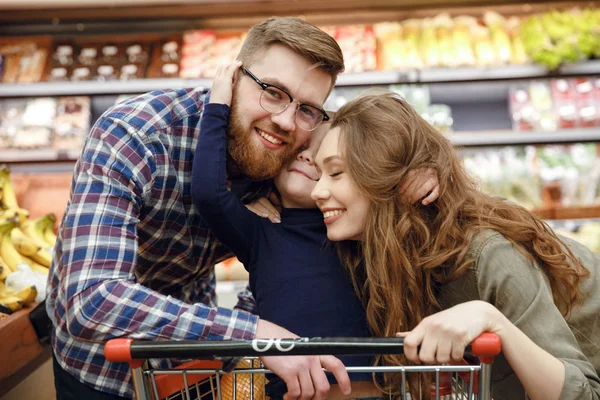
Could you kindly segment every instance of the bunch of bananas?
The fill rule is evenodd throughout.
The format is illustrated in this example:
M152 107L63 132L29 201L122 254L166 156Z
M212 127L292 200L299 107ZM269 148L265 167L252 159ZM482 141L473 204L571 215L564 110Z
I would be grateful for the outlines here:
M35 285L28 286L17 292L8 287L2 282L0 282L0 313L9 314L33 303L37 295L37 289Z
M7 277L18 269L18 264L27 264L32 271L48 274L52 256L52 250L56 240L53 230L57 218L52 214L45 215L34 219L29 219L29 212L19 207L13 186L10 177L10 169L6 166L0 166L0 313L10 313L33 301L37 294L35 286L25 288L17 293L13 293L4 284Z

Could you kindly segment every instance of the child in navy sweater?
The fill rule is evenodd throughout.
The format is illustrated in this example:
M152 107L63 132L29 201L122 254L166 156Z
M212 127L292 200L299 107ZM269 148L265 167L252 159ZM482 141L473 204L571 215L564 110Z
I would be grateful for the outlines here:
M356 296L351 282L332 245L327 242L327 234L322 214L310 196L319 175L314 163L314 157L327 130L325 123L315 130L298 155L284 167L273 180L283 205L280 223L273 223L247 209L240 199L228 190L227 173L227 135L233 77L222 69L214 82L210 102L203 110L201 129L193 164L192 196L201 215L214 235L235 254L249 272L251 290L256 302L256 310L259 317L279 325L302 337L365 337L370 335L363 306ZM351 373L352 395L364 397L378 395L370 373ZM276 378L267 385L267 393L272 399L281 397L286 391L284 382ZM370 356L339 357L346 366L372 365ZM238 79L250 79L244 75L239 75ZM333 385L329 398L336 392ZM257 102L261 93L257 89Z

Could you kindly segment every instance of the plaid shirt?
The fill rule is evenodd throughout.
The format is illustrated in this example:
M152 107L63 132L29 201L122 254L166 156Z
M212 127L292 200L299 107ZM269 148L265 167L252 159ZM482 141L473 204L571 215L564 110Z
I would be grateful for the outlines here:
M106 112L93 127L74 170L70 199L60 228L48 284L47 311L53 323L52 345L59 364L79 380L99 390L121 396L133 397L128 364L106 362L102 346L106 340L119 337L154 340L252 339L256 328L257 317L247 312L216 307L214 265L230 254L208 231L193 205L190 192L193 157L200 128L201 115L206 98L203 88L152 92L121 103ZM254 305L252 299L243 297L238 306L252 312ZM157 367L169 367L167 362L152 362Z

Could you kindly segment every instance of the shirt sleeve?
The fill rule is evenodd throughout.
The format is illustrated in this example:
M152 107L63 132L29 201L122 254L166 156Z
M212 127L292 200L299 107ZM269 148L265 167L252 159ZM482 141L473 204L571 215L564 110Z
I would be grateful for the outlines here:
M238 293L238 301L234 309L242 310L256 315L258 312L257 305L250 288L249 284L244 290Z
M511 243L502 236L498 235L488 240L478 258L478 288L482 299L493 304L514 324L539 346L558 359L565 365L565 383L560 398L562 400L600 399L600 379L593 365L583 353L574 334L563 316L554 303L549 283L545 275L537 265L515 249Z
M221 104L207 104L204 109L201 124L201 134L198 141L193 163L192 194L193 200L200 214L213 234L218 238L220 242L230 249L245 266L252 264L252 256L256 248L255 244L262 219L246 208L240 199L228 190L226 164L227 158L226 143L226 136L229 113L229 106Z
M138 283L135 275L138 249L137 225L140 221L140 211L150 196L155 164L150 151L134 128L121 121L103 117L92 129L74 175L70 204L64 217L60 235L58 267L62 276L58 292L64 299L67 328L73 337L81 341L101 341L123 336L138 339L251 339L256 329L257 317L245 312L213 307L198 303L188 304L150 289Z

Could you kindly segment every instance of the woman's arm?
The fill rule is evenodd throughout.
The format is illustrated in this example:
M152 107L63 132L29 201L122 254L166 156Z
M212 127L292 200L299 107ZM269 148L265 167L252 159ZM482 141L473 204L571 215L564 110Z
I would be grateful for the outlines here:
M254 239L261 222L259 217L247 209L239 199L228 190L226 165L227 157L227 144L226 137L230 108L228 104L231 100L222 100L212 92L210 104L205 105L202 116L200 134L193 161L192 196L194 203L209 229L219 240L234 253L243 264L248 265L254 248Z
M600 399L600 380L594 367L584 355L572 331L554 303L546 277L533 263L520 253L503 237L499 236L486 243L478 258L476 271L479 296L483 301L471 301L460 304L426 318L411 333L404 333L407 356L411 359L426 362L447 362L451 358L460 358L467 344L482 332L490 331L498 334L502 341L502 353L532 400L565 399ZM417 355L418 344L421 348Z

